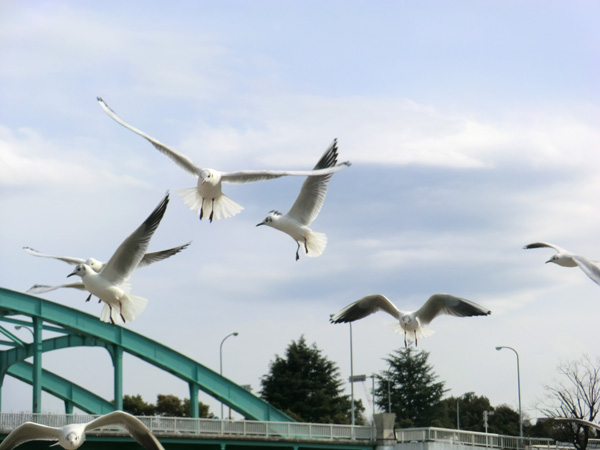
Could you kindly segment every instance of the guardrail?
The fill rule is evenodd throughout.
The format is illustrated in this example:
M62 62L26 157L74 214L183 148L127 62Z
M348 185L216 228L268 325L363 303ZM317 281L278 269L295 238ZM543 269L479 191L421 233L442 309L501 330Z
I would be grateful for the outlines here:
M226 436L245 437L250 439L261 438L324 440L349 440L366 442L375 441L374 428L369 426L357 426L347 425L283 422L241 421L153 416L135 416L141 421L158 437L165 436L183 438L210 437L208 436L222 437ZM54 427L60 427L72 423L86 423L99 416L82 414L43 414L21 413L0 413L0 433L8 433L23 423L32 422ZM126 431L119 426L112 426L96 429L93 434L107 434Z
M552 439L548 438L521 438L517 436L510 436L478 432L465 431L461 430L427 427L429 428L419 428L399 429L395 431L397 441L402 443L413 442L423 442L432 441L483 447L506 449L510 450L517 449L543 449L556 448L556 445Z

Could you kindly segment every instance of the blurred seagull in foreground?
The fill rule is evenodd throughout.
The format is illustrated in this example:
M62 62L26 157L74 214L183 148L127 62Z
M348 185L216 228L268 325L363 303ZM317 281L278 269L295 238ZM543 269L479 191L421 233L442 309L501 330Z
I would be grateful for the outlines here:
M99 272L95 272L88 264L78 264L75 269L68 277L75 275L81 276L85 289L105 303L101 313L100 320L114 324L121 324L135 319L146 307L147 299L129 293L129 286L127 282L132 273L138 266L145 253L151 238L160 223L166 210L169 199L168 192L160 203L145 221L128 237L123 241L110 259ZM115 309L119 314L113 314Z
M53 445L59 445L67 450L74 450L80 447L84 442L86 437L85 433L94 429L109 426L120 426L127 430L131 436L135 440L147 450L164 450L162 445L145 425L137 418L122 411L115 411L99 417L87 423L74 423L59 427L52 427L31 422L24 423L11 432L7 436L0 444L0 450L11 450L24 443L35 440L58 441Z
M598 261L594 261L582 256L575 255L553 244L542 242L529 244L523 247L524 249L547 248L553 248L557 253L552 256L546 263L551 262L564 267L578 267L591 279L596 283L600 285L600 266Z
M178 193L184 203L202 219L205 215L209 216L209 221L229 218L241 212L244 208L222 193L222 183L239 184L273 179L285 176L318 176L336 172L343 169L350 164L342 163L337 166L317 171L252 170L247 170L231 172L221 172L215 169L203 168L196 165L189 158L123 121L99 96L98 101L103 110L113 119L124 127L146 139L157 149L170 158L178 165L189 173L198 178L197 186L193 188L179 189Z
M304 182L297 198L290 210L284 215L277 211L271 211L267 217L256 226L266 225L281 231L291 236L297 243L296 260L299 259L300 245L304 247L307 256L314 257L322 255L327 243L327 238L324 233L314 232L308 227L320 212L325 198L329 181L334 174L307 177ZM337 162L337 140L334 140L315 166L314 170L334 167Z
M26 252L34 256L40 257L57 259L71 265L86 264L95 272L100 272L105 265L105 263L90 257L86 260L79 258L67 256L57 256L42 253L30 247L22 247ZM180 246L164 250L145 254L138 264L137 268L144 267L153 263L170 257L187 248L192 243L190 242ZM33 294L46 293L61 288L72 288L85 290L84 282L73 282L54 286L38 284L33 285L27 292ZM90 294L86 300L89 301L92 295Z
M553 417L548 420L552 420L564 422L570 422L575 423L581 426L584 426L592 428L596 430L600 430L600 424L595 423L584 419L575 418L561 417Z
M450 315L460 317L490 315L491 311L471 301L448 294L434 294L416 311L401 311L385 296L378 294L366 296L347 306L330 318L331 323L343 323L352 322L363 318L380 310L386 312L399 320L399 326L394 327L396 332L404 333L404 343L407 347L407 333L413 333L416 346L418 342L417 339L430 336L434 331L423 327L440 315ZM411 335L408 339L411 340Z

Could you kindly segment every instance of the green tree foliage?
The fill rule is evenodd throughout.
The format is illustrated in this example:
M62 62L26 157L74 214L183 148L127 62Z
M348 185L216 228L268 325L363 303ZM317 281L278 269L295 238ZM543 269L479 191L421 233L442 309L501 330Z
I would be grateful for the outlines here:
M180 417L189 416L189 409L185 412L183 405L183 401L179 398L173 395L158 394L157 399L155 411L155 415L163 416L168 417Z
M472 392L468 392L457 398L452 396L441 401L446 405L447 421L453 424L450 428L457 428L457 405L459 414L459 424L461 430L482 432L484 431L483 414L484 411L494 411L488 398L484 396L477 396ZM488 426L492 425L491 424L492 417L488 417Z
M123 409L131 414L139 416L153 416L155 415L169 417L189 417L190 409L190 400L186 398L182 400L174 395L170 395L158 394L156 404L151 404L144 401L140 394L135 396L125 395L123 398ZM209 411L209 406L199 402L199 418L207 418L215 416Z
M145 402L139 394L135 396L125 395L123 398L123 409L133 415L140 416L149 416L154 415L155 405Z
M262 377L261 382L262 388L260 394L263 399L297 420L304 422L346 424L351 423L351 401L348 395L342 395L342 382L339 377L339 370L336 365L325 357L315 344L308 346L303 335L298 341L292 341L286 350L285 359L276 354L275 360L270 363L270 372ZM360 423L360 412L364 409L359 402L355 402L356 424Z
M445 391L443 382L436 382L437 376L433 372L432 368L427 362L429 353L422 351L416 351L411 347L399 349L385 360L389 363L389 370L380 375L375 392L375 400L380 409L387 410L388 400L388 379L390 383L389 396L390 394L392 412L396 414L396 421L399 427L443 426L444 417L441 399Z
M460 430L483 432L485 431L484 418L484 410L493 413L488 416L488 432L513 436L518 436L520 431L519 426L519 414L507 405L502 405L495 407L492 406L488 398L484 396L477 396L473 392L469 392L457 397L452 396L441 401L445 406L446 416L445 427L450 428L457 428L457 405L459 416L458 415Z

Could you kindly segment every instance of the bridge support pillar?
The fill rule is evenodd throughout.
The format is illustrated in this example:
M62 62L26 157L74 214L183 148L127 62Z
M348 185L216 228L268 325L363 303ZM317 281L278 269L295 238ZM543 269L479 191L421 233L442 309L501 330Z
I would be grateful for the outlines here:
M114 406L116 410L123 410L123 377L122 379L123 371L123 350L121 346L115 345L111 353L114 370Z
M190 399L190 418L199 418L199 404L198 395L199 387L197 383L189 383Z
M32 412L35 414L41 412L42 378L42 324L43 320L39 317L32 317L33 325L33 374L32 378L33 384L32 407Z

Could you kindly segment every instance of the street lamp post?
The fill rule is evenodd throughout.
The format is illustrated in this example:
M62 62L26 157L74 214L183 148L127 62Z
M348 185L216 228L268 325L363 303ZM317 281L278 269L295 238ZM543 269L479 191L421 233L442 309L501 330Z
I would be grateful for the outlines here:
M350 378L353 379L354 375L353 374L353 352L352 329L352 324L353 323L349 322L350 344L350 368L351 374ZM355 412L354 391L354 384L355 383L351 382L351 424L355 426Z
M225 340L232 336L238 336L239 332L234 332L229 334L223 338L220 344L220 373L221 377L223 374L223 362L222 364L223 346ZM221 421L223 418L223 404L221 401Z
M519 415L520 437L523 438L523 424L521 404L521 397L520 378L519 355L517 351L513 348L508 346L499 346L495 348L498 351L505 348L511 350L515 353L516 357L517 365L517 370L518 392Z

